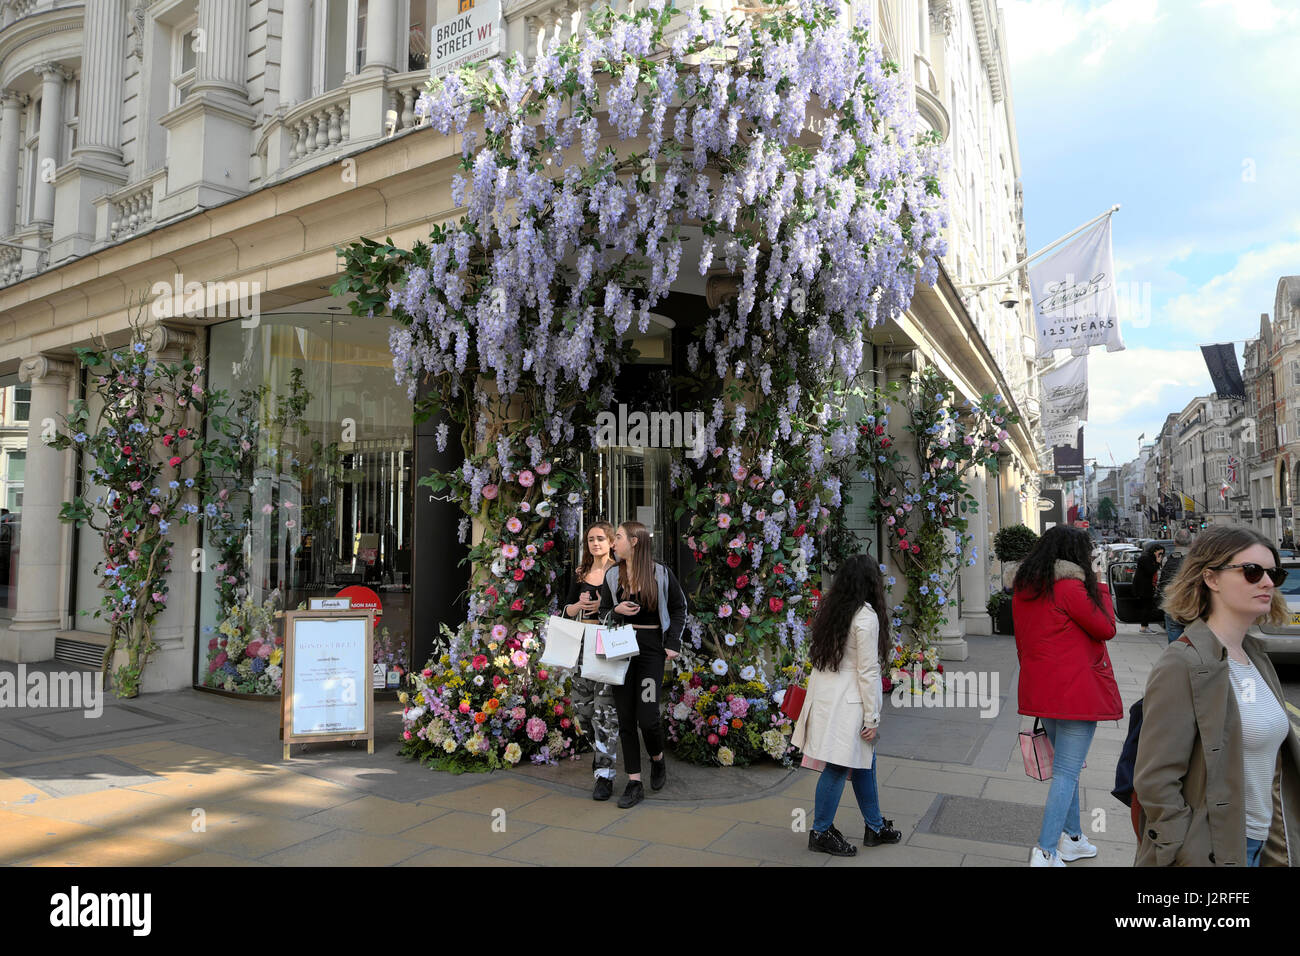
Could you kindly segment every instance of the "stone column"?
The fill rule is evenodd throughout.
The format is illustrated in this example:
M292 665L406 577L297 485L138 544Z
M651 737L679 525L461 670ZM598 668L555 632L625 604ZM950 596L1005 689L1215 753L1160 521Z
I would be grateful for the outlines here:
M281 34L281 69L280 102L283 106L290 107L309 98L310 94L309 74L311 54L311 0L285 0Z
M13 234L15 227L15 218L20 137L20 111L26 101L26 96L6 90L0 93L0 164L0 236L7 237Z
M390 72L399 70L399 50L397 44L398 0L370 0L367 9L365 46L366 52L366 61L362 72Z
M966 634L989 634L993 630L986 608L990 584L988 574L990 547L988 530L989 518L987 503L987 481L984 468L980 467L968 474L968 488L975 499L978 512L969 518L967 532L973 535L973 546L978 555L974 567L965 562L960 573L961 587L961 607L960 612ZM968 547L965 561L970 558Z
M891 410L888 416L888 433L893 439L902 461L902 469L917 473L914 437L906 430L911 421L909 412L901 400L891 401ZM914 370L914 351L910 348L891 348L884 349L883 360L886 384L898 382L905 387ZM885 537L889 546L881 561L889 568L887 575L896 578L895 586L887 589L890 608L902 603L907 591L907 583L895 550L891 549L897 538L897 534Z
M244 0L200 0L198 22L201 49L197 53L197 75L194 91L212 90L231 94L241 102L246 100L247 21L248 5Z
M77 153L96 153L113 162L120 162L122 157L120 144L122 121L123 75L127 26L125 0L98 0L85 6L85 13L81 97Z
M61 135L63 128L63 101L64 85L70 75L59 65L54 63L45 63L34 70L42 79L42 96L38 154L38 167L36 177L33 210L33 220L52 224L54 217L54 182L45 175L51 159L56 167L61 159Z
M167 606L154 620L153 638L158 647L145 671L141 687L142 693L177 689L191 686L194 676L193 643L196 639L197 606L201 573L194 568L194 550L203 548L206 543L200 536L201 520L193 515L187 524L174 523L167 535L173 544ZM197 355L201 339L189 329L159 323L152 331L151 353L160 363L179 364L188 356ZM190 461L178 479L182 481L198 474L198 463ZM198 416L191 412L185 426L196 430L205 427ZM125 663L125 652L119 652L119 663Z
M47 446L41 438L46 420L59 421L69 410L69 387L75 371L74 363L39 354L21 362L18 380L31 386L31 398L22 520L18 605L7 633L0 637L0 659L17 662L48 660L54 657L55 634L61 627L61 615L66 603L59 589L66 576L61 546L64 535L58 516L63 502L68 461L65 452Z

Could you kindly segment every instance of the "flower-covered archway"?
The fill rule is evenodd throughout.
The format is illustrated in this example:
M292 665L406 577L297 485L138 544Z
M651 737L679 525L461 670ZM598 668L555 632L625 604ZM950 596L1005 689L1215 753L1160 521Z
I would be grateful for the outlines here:
M862 28L842 21L837 4L806 0L755 19L718 17L696 7L685 15L659 0L631 13L597 10L587 30L528 64L516 58L435 81L418 106L439 132L460 139L463 161L451 184L451 201L465 213L408 251L365 239L344 251L346 270L334 292L354 295L358 314L391 314L398 324L391 337L396 372L414 397L419 381L430 386L416 413L443 415L437 442L459 441L464 465L421 480L463 507L462 539L474 538L468 618L440 657L423 670L407 712L407 752L451 768L554 759L573 747L572 715L560 676L537 669L538 632L553 604L561 562L556 536L575 531L585 493L576 455L595 443L597 413L608 405L619 366L635 357L630 342L686 269L731 273L736 288L687 349L693 387L685 402L705 415L704 453L672 465L680 511L697 564L683 686L733 705L721 734L718 714L677 728L706 742L696 756L725 763L787 749L772 736L766 680L799 655L819 544L857 463L857 425L847 413L848 390L861 374L866 331L906 308L917 280L934 281L945 222L936 136L918 133L905 85ZM683 263L687 236L700 254Z

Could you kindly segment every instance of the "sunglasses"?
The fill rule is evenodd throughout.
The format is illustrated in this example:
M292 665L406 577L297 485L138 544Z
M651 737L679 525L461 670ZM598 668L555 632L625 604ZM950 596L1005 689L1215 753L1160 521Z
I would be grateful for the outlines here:
M1266 573L1275 586L1281 586L1288 576L1288 571L1280 567L1273 567L1267 568L1255 563L1242 563L1244 564L1225 565L1214 568L1210 570L1221 571L1241 569L1246 582L1250 584L1257 584Z

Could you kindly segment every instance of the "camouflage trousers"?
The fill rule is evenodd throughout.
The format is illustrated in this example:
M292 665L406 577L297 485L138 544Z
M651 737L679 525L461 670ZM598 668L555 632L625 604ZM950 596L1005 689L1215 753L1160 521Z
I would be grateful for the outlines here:
M616 769L619 729L616 707L611 686L576 676L571 681L571 698L581 733L587 737L593 748L593 767L596 776L614 778Z

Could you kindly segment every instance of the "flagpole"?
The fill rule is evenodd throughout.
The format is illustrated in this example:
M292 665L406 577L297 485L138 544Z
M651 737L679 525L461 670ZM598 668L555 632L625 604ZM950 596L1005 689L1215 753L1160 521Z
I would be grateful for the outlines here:
M994 278L981 283L957 286L958 291L968 291L985 288L997 284L1007 277L1024 267L1030 262L1048 252L1082 232L1098 222L1112 215L1121 208L1121 204L1115 204L1110 209L1034 253L1021 260Z

